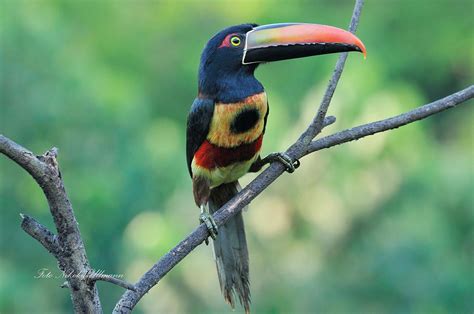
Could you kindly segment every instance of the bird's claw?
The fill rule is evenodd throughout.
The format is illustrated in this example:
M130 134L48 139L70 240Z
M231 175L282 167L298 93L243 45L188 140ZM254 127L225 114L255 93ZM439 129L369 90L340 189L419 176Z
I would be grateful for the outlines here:
M214 240L215 240L218 234L218 227L215 221L212 216L208 212L204 211L200 213L199 219L200 223L204 223L207 228L209 232L210 237ZM209 242L207 238L206 238L205 242L207 246Z
M284 152L275 152L277 153L272 153L267 156L266 158L270 161L277 161L281 163L285 166L285 170L289 173L293 173L300 165L300 161L297 159L292 159L289 155Z

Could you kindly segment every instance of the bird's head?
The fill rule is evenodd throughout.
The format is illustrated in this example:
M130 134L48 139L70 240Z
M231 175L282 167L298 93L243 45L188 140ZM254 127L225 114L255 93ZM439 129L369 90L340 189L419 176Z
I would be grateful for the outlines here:
M215 81L221 81L234 76L252 74L257 65L247 66L242 64L247 33L254 29L258 25L254 24L244 24L229 27L221 31L212 37L206 45L201 56L200 68L199 71L200 85L215 85Z
M243 24L230 27L221 31L209 40L202 54L199 73L200 79L200 88L216 80L225 80L231 77L253 76L254 69L261 63L340 52L357 51L366 54L365 46L356 36L349 32L335 27L315 24L293 23L282 23L258 26L257 24Z

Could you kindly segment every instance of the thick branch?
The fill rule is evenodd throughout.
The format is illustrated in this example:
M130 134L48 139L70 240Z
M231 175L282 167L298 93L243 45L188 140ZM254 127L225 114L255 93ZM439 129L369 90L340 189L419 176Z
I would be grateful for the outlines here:
M38 157L26 149L0 134L0 152L14 161L20 166L30 173L42 189L46 197L58 232L57 241L60 247L60 254L55 255L60 268L64 273L72 275L67 278L74 309L75 313L100 313L102 312L97 289L94 283L91 284L84 279L73 275L78 274L88 273L90 269L89 263L72 206L66 193L56 159L57 152L54 148L43 155ZM26 229L27 232L37 239L36 232L40 232L44 228L40 228L35 231L31 229ZM39 241L49 250L48 247L53 242L48 240Z
M46 165L41 161L31 152L0 134L0 153L2 153L14 161L29 173L36 180L42 180L42 177L45 176L46 170Z

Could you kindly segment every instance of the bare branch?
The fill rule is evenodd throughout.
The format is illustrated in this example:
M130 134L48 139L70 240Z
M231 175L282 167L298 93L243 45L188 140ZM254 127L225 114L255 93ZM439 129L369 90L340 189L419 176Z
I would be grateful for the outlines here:
M456 106L474 97L474 85L459 92L401 115L373 123L360 126L334 134L312 142L304 151L297 155L297 159L318 150L330 147L376 133L391 129L423 119L431 115ZM114 313L129 313L145 293L149 291L156 284L177 264L208 237L207 229L202 224L193 232L159 260L150 270L145 273L135 285L137 292L126 291L114 309ZM275 162L263 172L217 212L213 216L218 226L222 226L232 217L262 192L277 178L284 172L283 166Z
M325 116L323 127L324 128L335 123L336 121L336 117L334 116L327 116L326 118Z
M200 225L197 229L192 232L186 239L180 242L177 246L167 253L149 270L145 273L135 285L136 291L126 291L115 307L113 313L130 313L134 307L145 293L146 293L178 263L208 237L208 231L204 225ZM218 226L222 225L222 222L217 222Z
M102 311L97 289L94 283L90 284L85 279L73 275L90 272L90 267L89 263L72 206L68 198L61 176L56 158L58 150L54 148L42 155L37 157L31 152L0 134L0 152L7 156L28 172L36 181L42 189L46 197L58 232L57 241L60 247L60 254L56 255L60 269L65 273L71 275L67 278L74 309L75 313L101 313ZM48 249L51 242L45 240L40 242ZM32 231L32 229L25 229L31 235L28 231ZM35 231L43 230L40 228Z
M0 134L0 153L2 153L14 161L29 173L37 181L42 179L46 172L46 165L42 162L31 152Z
M61 249L58 241L57 236L50 231L43 225L28 215L20 214L22 219L21 228L31 236L41 243L47 250L57 258L59 256Z
M298 141L297 140L298 145L306 146L319 134L324 127L324 120L331 101L340 78L348 56L347 52L340 54L338 59L332 76L322 100L317 113L313 119L313 120L306 130L300 137ZM349 27L350 33L355 33L358 25L363 5L364 5L364 0L356 0L356 3L353 12Z
M88 276L88 280L91 282L98 281L103 281L111 283L121 287L129 290L136 291L135 286L132 284L120 279L110 275L107 275L98 273L94 273Z
M429 116L451 108L474 97L474 84L465 89L446 97L404 113L394 117L366 124L342 131L322 138L314 141L309 145L306 154L345 143L351 141L357 140L364 137L399 127L425 118Z

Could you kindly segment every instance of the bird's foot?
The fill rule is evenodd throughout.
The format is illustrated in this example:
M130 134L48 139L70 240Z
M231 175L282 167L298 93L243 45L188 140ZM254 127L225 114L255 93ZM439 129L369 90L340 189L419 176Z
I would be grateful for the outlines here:
M282 163L285 167L287 172L289 173L293 173L300 165L300 161L297 159L292 159L289 155L284 152L273 152L275 153L271 153L262 160L266 163L268 163L276 161Z
M209 232L210 237L214 240L215 240L218 234L218 228L216 223L212 216L205 205L201 205L201 213L199 217L199 219L200 223L204 223L206 226ZM207 237L205 241L206 245L210 244Z

